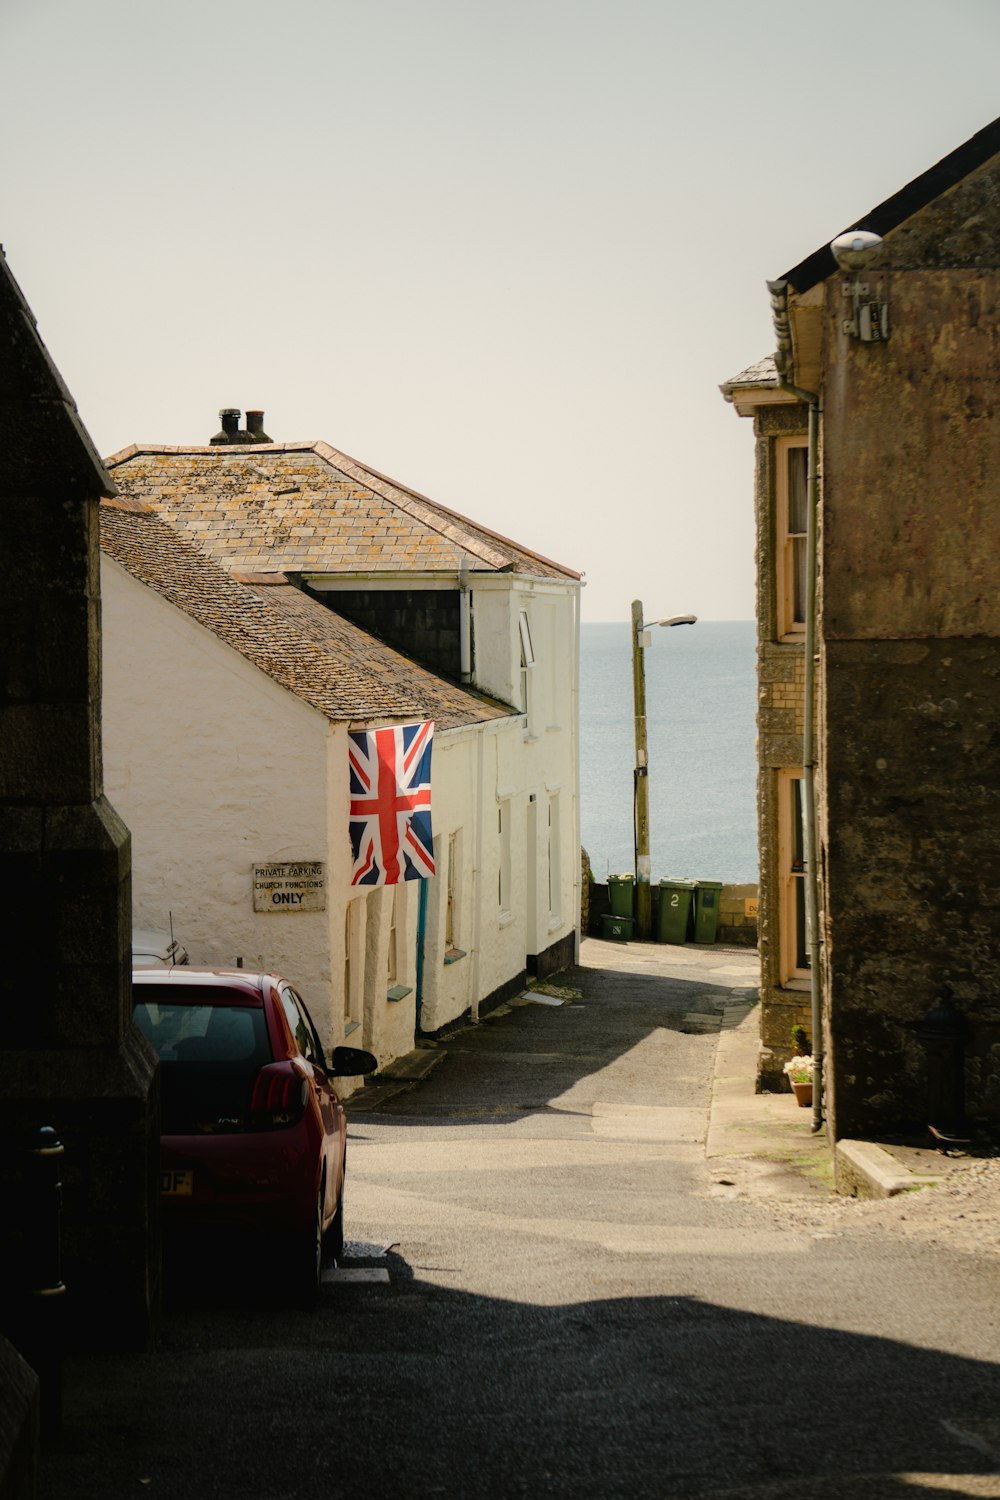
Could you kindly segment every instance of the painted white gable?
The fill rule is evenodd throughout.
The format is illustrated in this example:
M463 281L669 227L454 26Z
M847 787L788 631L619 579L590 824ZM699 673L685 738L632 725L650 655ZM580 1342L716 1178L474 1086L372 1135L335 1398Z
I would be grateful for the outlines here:
M197 963L272 968L286 974L305 996L328 1049L344 1040L372 1049L383 1065L412 1049L417 1028L418 944L422 945L420 1028L436 1033L522 979L526 966L544 964L547 949L574 957L579 905L576 707L576 589L493 578L473 597L479 683L496 695L517 701L521 686L520 611L527 613L535 649L528 714L496 717L436 732L432 774L436 879L360 893L349 885L347 723L334 721L106 554L102 566L105 784L133 834L133 906L137 924L173 928ZM253 910L254 866L321 862L325 871L325 910ZM396 954L394 975L389 972L390 942Z

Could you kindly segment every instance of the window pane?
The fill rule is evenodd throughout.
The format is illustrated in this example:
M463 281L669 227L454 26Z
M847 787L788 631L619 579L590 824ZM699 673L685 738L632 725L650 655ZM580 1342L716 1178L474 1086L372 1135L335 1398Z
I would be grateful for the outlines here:
M804 537L796 537L790 541L792 584L792 619L794 624L804 624L806 617L806 541Z
M805 879L800 877L795 881L796 891L796 966L800 969L807 969L811 966L807 940Z
M788 533L804 535L807 529L807 486L808 450L804 447L792 447L787 450L788 468Z
M792 871L803 871L805 862L804 856L803 788L804 784L803 778L797 777L791 781L793 803L792 808Z

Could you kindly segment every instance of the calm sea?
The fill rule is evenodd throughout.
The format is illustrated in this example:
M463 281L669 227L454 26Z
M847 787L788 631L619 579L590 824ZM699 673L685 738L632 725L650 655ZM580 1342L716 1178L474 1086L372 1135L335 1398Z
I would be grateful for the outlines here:
M652 629L652 649L645 650L650 797L651 880L676 877L753 883L758 877L755 802L755 627L753 622L698 622L695 626ZM634 755L630 625L626 622L581 626L581 833L596 879L634 870L632 798Z

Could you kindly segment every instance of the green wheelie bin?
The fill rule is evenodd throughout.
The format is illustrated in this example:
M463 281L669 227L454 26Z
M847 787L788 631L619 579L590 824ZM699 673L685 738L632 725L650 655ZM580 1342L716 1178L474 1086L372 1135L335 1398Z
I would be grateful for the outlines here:
M658 937L661 942L679 945L686 941L692 900L696 887L696 882L682 879L670 879L659 881Z
M607 882L608 886L611 914L617 917L633 917L634 876L630 874L609 876Z
M696 943L715 943L719 917L720 897L723 882L699 880L696 884L694 896L694 939Z

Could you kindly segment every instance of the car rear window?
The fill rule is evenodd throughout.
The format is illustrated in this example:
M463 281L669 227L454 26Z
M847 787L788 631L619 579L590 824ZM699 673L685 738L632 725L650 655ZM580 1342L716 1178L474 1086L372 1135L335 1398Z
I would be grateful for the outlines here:
M169 1003L150 1000L137 1003L133 1017L163 1063L187 1062L212 1063L255 1063L258 1068L271 1060L263 1009L243 1006Z
M137 1025L152 1045L161 1061L161 1121L163 1132L199 1134L245 1130L254 1082L261 1067L272 1061L264 1012L261 1006L189 1002L172 998L168 1001L150 998L138 1002L133 1013Z

